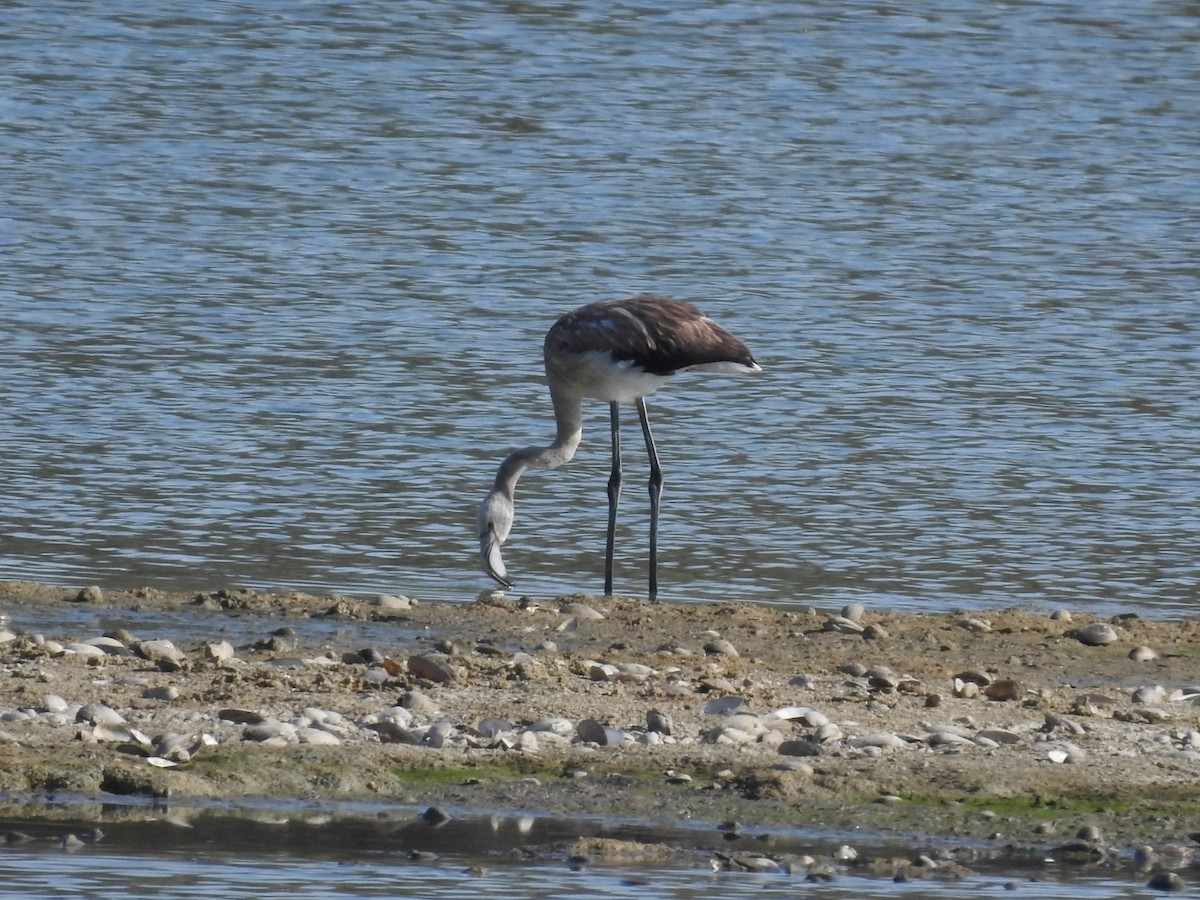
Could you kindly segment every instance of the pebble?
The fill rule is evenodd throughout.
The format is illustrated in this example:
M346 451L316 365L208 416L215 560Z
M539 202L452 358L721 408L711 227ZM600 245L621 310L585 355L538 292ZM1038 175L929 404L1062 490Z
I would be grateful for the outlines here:
M667 714L655 709L646 712L647 731L664 735L671 735L674 727L671 717Z
M204 646L204 655L207 660L218 663L222 663L234 658L235 654L234 647L227 640L218 642L206 643Z
M976 740L982 738L997 744L1015 744L1021 742L1021 737L1018 733L1008 730L1000 728L985 728L976 733Z
M301 743L316 745L339 745L343 742L338 736L323 728L308 727L296 729L296 738Z
M555 734L565 736L572 734L576 727L568 718L555 716L540 719L525 727L526 732Z
M421 716L430 717L440 713L440 709L437 703L424 692L415 689L407 692L402 696L399 705L414 716Z
M107 655L103 649L92 644L80 642L73 642L65 645L64 650L67 654L71 654L79 657L83 659L98 659L103 658Z
M699 689L703 692L708 693L731 694L736 694L736 688L732 682L727 678L715 676L701 678L699 682Z
M843 607L841 611L841 617L855 623L861 623L865 610L863 604L856 602L852 602Z
M841 740L843 735L842 731L836 723L826 722L814 731L812 738L817 743L824 744Z
M1073 638L1087 646L1102 646L1117 641L1119 636L1113 627L1105 623L1096 622L1067 631L1064 636Z
M743 698L739 696L722 696L709 701L702 706L702 712L707 715L719 715L729 712L742 706L745 702Z
M982 692L988 699L1001 702L1018 700L1024 693L1023 685L1012 679L1000 679L985 687Z
M860 737L850 738L847 742L851 747L862 748L875 747L881 749L894 750L906 746L906 742L897 735L886 732L874 732Z
M732 643L724 639L718 639L704 643L702 648L705 654L711 656L727 656L731 658L739 658L740 655Z
M1175 872L1167 871L1155 873L1147 883L1147 887L1151 889L1167 892L1181 892L1186 890L1186 884L1182 877Z
M958 627L976 633L989 633L992 629L991 623L988 620L976 617L967 617L957 622Z
M74 599L76 602L91 603L99 603L103 602L103 592L99 586L92 585L81 589L76 595Z
M136 650L141 657L154 663L166 671L176 671L183 667L185 660L185 655L168 639L143 641L137 645Z
M129 651L128 647L123 643L115 638L105 635L87 639L81 642L98 648L108 655L118 656L119 655L127 655Z
M1157 685L1139 687L1132 692L1131 698L1134 703L1140 705L1158 705L1165 701L1167 697L1167 691L1163 686Z
M440 808L435 806L431 806L424 811L419 818L433 826L440 826L450 821L452 817Z
M480 735L485 738L496 738L503 734L513 733L517 728L509 720L497 717L489 717L482 720L479 724L477 730Z
M624 734L620 730L603 725L593 719L585 719L576 724L576 733L580 741L588 743L593 743L603 746L616 746L624 741Z
M606 617L594 608L585 604L577 602L571 602L563 605L559 610L561 614L569 616L579 621L593 620L594 621L602 620Z
M428 655L416 655L409 658L407 664L408 671L418 678L437 683L447 683L455 679L455 673L449 663Z
M298 729L290 723L281 722L273 719L269 719L260 723L247 725L242 732L242 740L247 741L278 746L299 742Z
M403 595L389 595L385 594L377 597L375 601L375 606L381 611L385 613L399 612L410 610L417 604L413 599Z
M1061 742L1047 751L1047 756L1052 762L1059 763L1079 763L1084 761L1087 756L1086 751L1074 744L1069 742Z
M75 716L75 722L93 725L119 725L124 724L126 720L122 715L101 702L93 701L80 707Z
M1139 645L1129 652L1128 658L1134 661L1142 662L1156 659L1160 656L1156 651L1149 647L1144 645Z

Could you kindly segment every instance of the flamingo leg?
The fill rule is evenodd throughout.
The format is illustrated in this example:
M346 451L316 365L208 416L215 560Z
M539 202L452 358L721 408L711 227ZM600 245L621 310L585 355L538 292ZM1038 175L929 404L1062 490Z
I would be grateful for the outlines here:
M604 592L606 596L611 596L613 591L613 565L617 511L621 491L622 473L620 438L619 405L613 401L610 405L612 449L612 469L607 488L607 494L609 503L606 546L605 575L605 585Z
M649 493L650 497L649 566L649 589L648 594L651 601L656 600L657 590L657 550L658 524L663 478L658 456L648 419L644 398L638 398L636 402L650 463Z

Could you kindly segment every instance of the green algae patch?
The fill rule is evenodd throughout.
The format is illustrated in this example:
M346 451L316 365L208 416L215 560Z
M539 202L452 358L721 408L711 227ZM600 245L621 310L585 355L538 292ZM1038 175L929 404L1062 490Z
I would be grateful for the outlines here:
M534 765L506 762L467 766L417 765L396 766L391 769L391 776L402 785L431 787L449 785L470 785L484 781L505 781L533 777L546 778L557 777L559 773Z

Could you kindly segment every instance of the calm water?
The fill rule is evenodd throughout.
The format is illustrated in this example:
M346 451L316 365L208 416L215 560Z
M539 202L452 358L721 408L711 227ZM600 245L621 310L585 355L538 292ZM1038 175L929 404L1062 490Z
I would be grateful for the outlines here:
M684 376L650 402L667 476L661 572L665 597L937 608L1030 604L1169 615L1192 612L1200 593L1200 231L1200 6L1193 2L926 2L713 2L688 11L670 2L152 3L5 3L0 9L0 499L0 577L184 588L240 584L469 599L488 584L477 566L473 514L504 452L553 435L540 364L541 335L558 314L591 300L651 290L691 299L745 338L767 371L757 380ZM522 593L601 588L608 413L594 405L574 464L523 481L507 560ZM644 592L644 462L631 416L618 588Z
M25 842L0 845L0 875L4 894L29 898L130 897L200 898L323 897L426 897L447 900L476 900L481 894L542 900L586 897L703 899L714 896L768 900L812 895L826 898L905 897L947 900L1002 895L1050 900L1096 900L1156 896L1127 860L1114 867L1049 864L1037 860L971 861L972 873L963 879L921 879L895 884L889 876L846 865L833 883L806 884L803 869L787 873L713 872L705 862L712 852L755 852L755 847L714 846L715 832L680 829L655 831L633 823L604 823L533 816L456 817L437 830L416 819L417 810L304 811L280 809L142 809L114 805L87 810L104 822L98 837L92 825L76 825L59 813L59 821L0 823L8 833L15 823ZM576 837L594 835L621 840L658 842L682 849L676 862L571 865L563 845ZM826 857L845 842L830 836L780 835L773 853ZM852 839L863 858L912 857L914 846L868 845Z

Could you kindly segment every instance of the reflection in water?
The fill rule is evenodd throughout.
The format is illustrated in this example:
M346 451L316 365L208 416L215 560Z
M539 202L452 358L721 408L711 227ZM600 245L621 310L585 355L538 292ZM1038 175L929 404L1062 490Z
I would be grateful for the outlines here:
M119 889L125 896L211 897L302 896L387 896L476 897L480 890L511 892L511 896L538 898L586 892L590 895L623 897L704 897L719 888L723 896L790 897L805 884L803 856L829 857L847 836L775 832L769 845L751 836L732 844L710 830L529 815L512 816L461 814L434 826L420 810L400 807L314 809L280 805L238 809L61 802L12 804L0 814L0 832L9 835L0 855L6 890L29 896L73 897ZM822 897L907 896L966 897L1036 877L1039 897L1101 898L1124 895L1127 885L1094 868L1047 869L1042 860L1000 851L997 856L958 849L959 859L974 869L965 879L925 879L893 884L888 866L867 865L867 858L908 858L933 848L870 843L860 834L850 839L865 863L843 865L835 882L821 886ZM570 842L585 836L664 846L660 860L586 860L570 855ZM710 866L715 858L765 853L796 868L763 873Z

